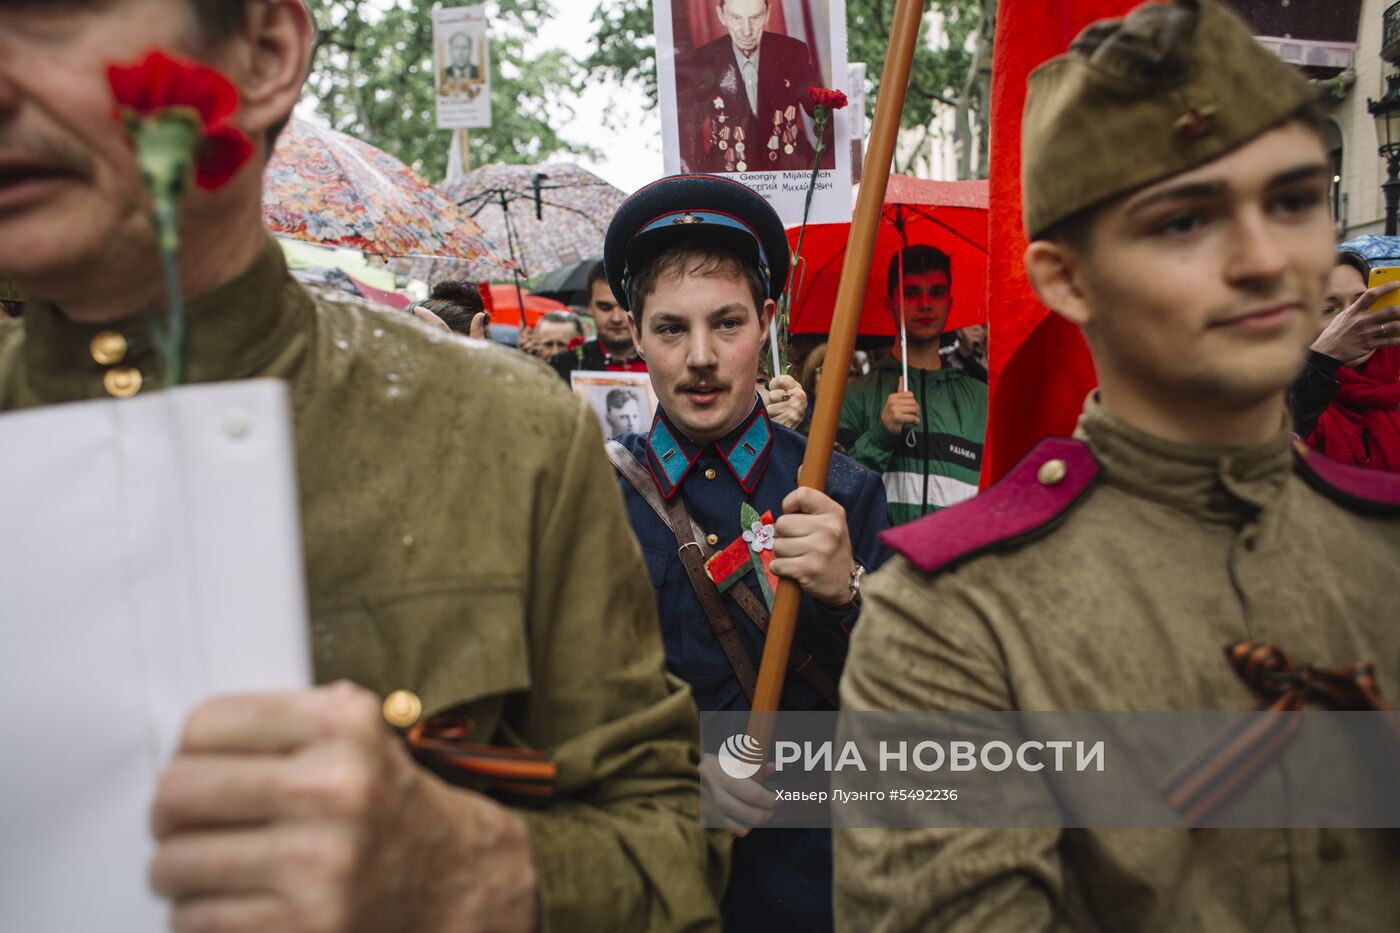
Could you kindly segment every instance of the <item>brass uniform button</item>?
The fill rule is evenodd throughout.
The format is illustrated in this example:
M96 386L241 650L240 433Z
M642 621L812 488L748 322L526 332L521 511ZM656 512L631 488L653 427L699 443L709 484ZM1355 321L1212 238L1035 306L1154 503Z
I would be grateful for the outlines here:
M1064 479L1067 473L1067 465L1063 459L1053 459L1044 463L1040 468L1037 475L1038 481L1045 486L1054 486Z
M401 689L393 692L385 698L382 709L385 720L394 728L405 729L416 724L422 714L422 701L413 691Z
M714 480L717 475L715 468L707 468L704 473L705 478L708 480Z
M140 391L143 381L140 371L132 367L117 367L104 372L103 385L108 394L116 398L128 398Z
M93 336L90 342L90 352L94 361L103 366L110 366L120 362L124 359L128 348L127 342L122 334L112 331L102 331Z
M717 545L719 541L718 535L712 533L707 535L706 540L709 545L713 547Z

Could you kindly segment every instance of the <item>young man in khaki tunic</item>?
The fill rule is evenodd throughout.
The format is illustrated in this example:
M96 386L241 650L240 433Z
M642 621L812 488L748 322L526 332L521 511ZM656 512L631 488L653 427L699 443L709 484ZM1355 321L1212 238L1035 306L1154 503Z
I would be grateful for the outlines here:
M842 707L851 710L1247 710L1261 699L1226 662L1223 646L1243 641L1272 643L1297 664L1331 668L1372 660L1382 693L1400 694L1400 640L1395 636L1396 567L1400 565L1400 487L1318 462L1292 445L1284 398L1316 328L1335 243L1326 200L1330 172L1308 85L1211 0L1176 0L1095 25L1030 78L1023 147L1028 274L1046 306L1081 327L1101 378L1072 440L1047 441L995 487L970 502L886 534L900 555L869 581L842 687ZM1321 830L1069 830L1041 829L856 829L837 833L837 925L847 930L1122 931L1394 930L1400 921L1400 847L1390 832Z
M242 93L237 123L256 143L257 155L217 192L192 191L183 201L182 276L188 298L190 382L273 377L288 381L294 416L315 690L216 699L196 709L156 795L152 822L158 845L150 881L171 903L175 930L274 931L655 930L716 928L724 857L711 854L699 823L698 720L688 690L666 675L650 583L617 494L595 416L544 366L481 343L442 336L406 315L379 314L360 304L314 297L289 276L280 250L261 224L261 173L274 129L288 118L301 92L315 31L301 0L111 0L99 4L0 3L0 271L27 299L23 321L0 322L0 411L152 391L163 381L147 321L162 286L140 175L113 108L104 62L132 62L156 46L224 70ZM403 728L442 715L473 741L542 751L557 768L551 796L530 805L460 768L420 766L385 720Z

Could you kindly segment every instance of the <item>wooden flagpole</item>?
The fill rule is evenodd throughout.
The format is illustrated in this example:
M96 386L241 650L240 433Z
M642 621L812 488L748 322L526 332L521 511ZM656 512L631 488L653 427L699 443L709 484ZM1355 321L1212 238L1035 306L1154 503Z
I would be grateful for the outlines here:
M846 362L852 355L868 279L924 5L923 0L897 0L863 174L846 250L828 342L827 359ZM789 659L801 595L797 583L785 578L779 581L757 681L747 732L766 750L771 743L773 720L771 713L778 710ZM827 368L815 408L804 459L798 478L800 486L825 489L849 367L843 364Z

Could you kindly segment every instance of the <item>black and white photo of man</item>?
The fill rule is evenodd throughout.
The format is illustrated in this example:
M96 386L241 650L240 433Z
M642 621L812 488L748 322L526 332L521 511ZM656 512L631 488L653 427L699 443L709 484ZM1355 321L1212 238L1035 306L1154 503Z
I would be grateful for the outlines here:
M615 437L622 434L640 432L643 428L643 415L644 405L637 391L629 389L617 388L609 391L606 397L606 415L607 433L609 437Z
M463 31L452 33L447 42L450 61L444 71L445 79L453 81L476 81L480 79L480 70L474 54L475 44L469 34Z

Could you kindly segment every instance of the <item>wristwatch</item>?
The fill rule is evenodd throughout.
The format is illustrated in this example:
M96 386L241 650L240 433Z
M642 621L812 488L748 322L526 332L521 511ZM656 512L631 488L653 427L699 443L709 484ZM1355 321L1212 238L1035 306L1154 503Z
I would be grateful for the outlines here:
M866 572L865 568L857 560L851 573L849 584L848 604L858 610L861 606L861 589Z

